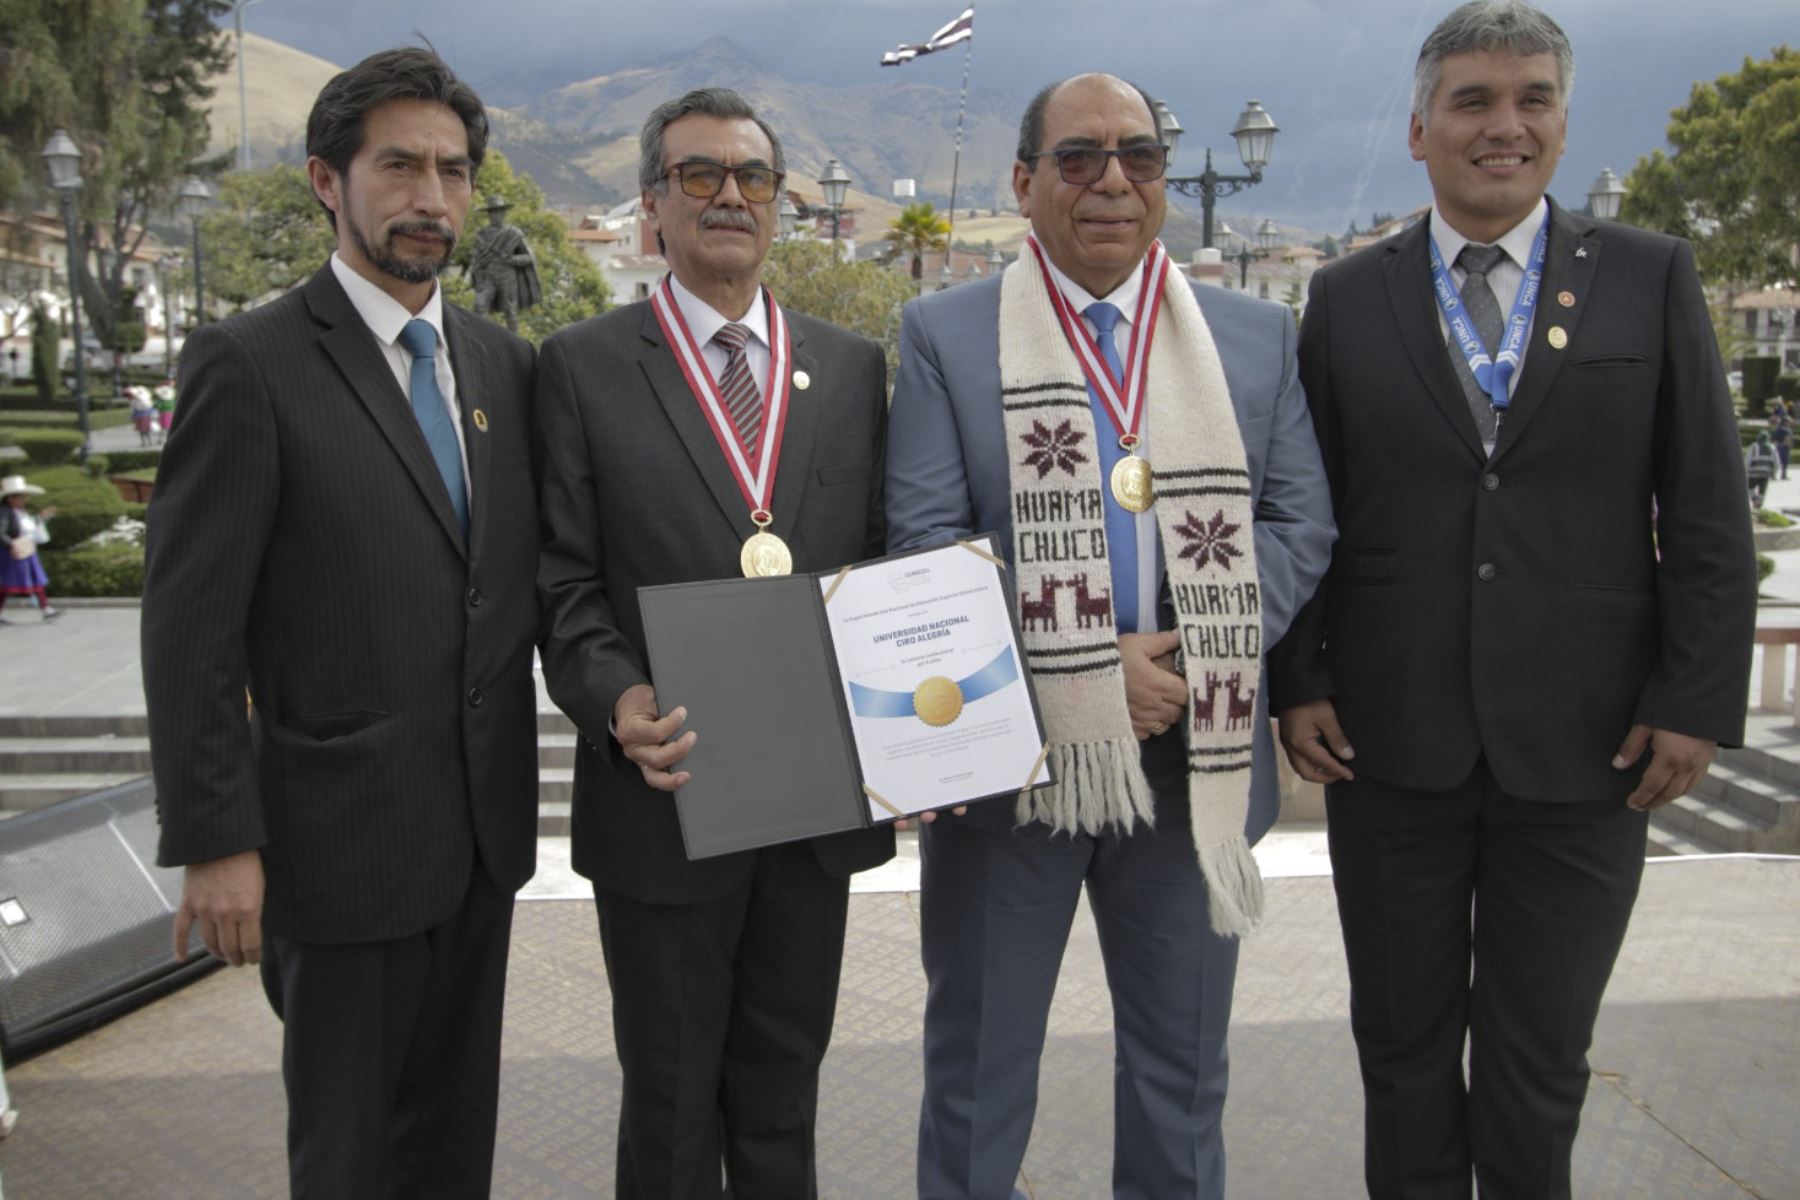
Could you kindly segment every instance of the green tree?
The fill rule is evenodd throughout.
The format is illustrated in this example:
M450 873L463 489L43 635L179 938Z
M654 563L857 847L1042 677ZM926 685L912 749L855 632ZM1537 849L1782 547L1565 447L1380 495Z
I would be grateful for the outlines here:
M1655 152L1639 160L1627 179L1627 192L1621 214L1625 221L1692 239L1701 274L1710 283L1730 287L1762 287L1795 280L1794 249L1800 242L1800 52L1782 45L1765 60L1744 59L1743 70L1693 85L1687 105L1672 110L1667 135L1672 153Z
M916 292L905 278L870 261L846 261L830 243L807 239L780 243L773 247L764 270L764 282L783 307L809 315L868 337L882 345L887 358L890 387L898 364L900 309Z
M890 223L886 239L894 246L896 255L903 253L910 256L912 277L916 288L922 281L924 255L946 248L951 230L950 224L936 212L933 205L927 201L906 206Z
M567 325L604 311L609 305L610 291L597 266L580 251L569 235L569 226L561 216L545 208L543 192L529 176L515 174L506 158L490 145L476 180L477 195L453 260L454 265L442 278L447 299L472 307L473 291L467 272L475 231L488 215L480 208L490 197L499 196L512 205L505 219L521 229L535 256L543 295L542 302L519 313L519 333L535 344Z
M117 345L120 302L131 259L142 245L152 213L166 211L177 186L203 153L209 136L204 102L212 93L208 80L231 63L230 48L215 19L230 8L223 0L0 0L0 203L41 192L45 181L38 155L52 128L65 127L83 150L81 204L82 240L100 266L97 274L88 260L77 264L85 311L101 344Z
M337 243L332 230L315 198L304 170L288 163L228 175L221 178L217 202L201 221L204 282L209 301L222 301L237 312L246 309L268 294L286 292L306 280L326 263ZM183 271L191 282L191 266Z
M47 407L56 400L59 380L58 356L60 340L58 322L52 318L46 308L40 304L33 307L31 318L32 326L31 345L31 374L39 401Z

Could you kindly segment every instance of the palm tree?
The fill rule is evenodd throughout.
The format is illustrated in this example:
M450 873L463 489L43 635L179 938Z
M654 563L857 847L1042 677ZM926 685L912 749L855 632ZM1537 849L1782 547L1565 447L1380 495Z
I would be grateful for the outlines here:
M938 214L930 202L921 202L906 207L889 225L886 240L894 245L896 253L908 253L911 258L911 275L916 285L922 285L923 259L928 252L946 249L951 227L946 219Z

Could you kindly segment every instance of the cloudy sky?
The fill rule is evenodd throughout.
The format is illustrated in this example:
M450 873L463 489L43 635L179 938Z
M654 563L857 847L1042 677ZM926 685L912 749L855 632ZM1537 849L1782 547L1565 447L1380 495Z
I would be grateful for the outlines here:
M1411 162L1404 145L1411 70L1421 38L1452 5L1446 0L1275 0L1229 4L1201 0L977 0L973 84L1022 98L1051 78L1099 68L1130 77L1169 103L1187 130L1177 168L1198 169L1201 148L1210 142L1220 169L1239 167L1229 130L1247 98L1259 98L1282 127L1264 184L1221 208L1325 231L1367 221L1372 210L1406 211L1429 198L1422 167ZM385 0L267 0L246 12L246 28L341 64L423 32L470 80L497 93L522 79L563 83L681 51L715 34L727 35L772 69L797 81L850 85L899 78L956 88L963 65L960 50L933 55L901 68L879 68L879 53L902 41L918 41L955 16L964 0L663 0L641 5L608 0ZM1564 0L1543 5L1571 35L1578 66L1568 148L1552 191L1577 207L1603 165L1625 174L1640 155L1662 146L1668 110L1685 102L1693 80L1713 78L1796 37L1794 0Z

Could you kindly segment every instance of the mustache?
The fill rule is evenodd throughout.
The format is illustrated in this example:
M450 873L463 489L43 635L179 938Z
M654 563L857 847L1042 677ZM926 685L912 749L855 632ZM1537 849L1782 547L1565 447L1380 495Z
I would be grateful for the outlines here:
M457 240L456 235L448 225L426 219L419 219L397 222L389 227L388 232L389 238L405 235L423 235L437 237L446 243L447 248L453 249Z
M754 234L758 231L754 217L745 210L714 208L703 211L699 222L701 229L722 228L734 229Z

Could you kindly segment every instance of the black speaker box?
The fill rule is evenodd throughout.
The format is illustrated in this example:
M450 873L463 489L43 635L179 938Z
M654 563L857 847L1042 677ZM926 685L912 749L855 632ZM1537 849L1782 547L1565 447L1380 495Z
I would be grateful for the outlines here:
M195 978L219 964L208 956L194 933L187 963L176 960L171 947L173 919L181 895L182 871L154 866L157 831L152 780L145 778L0 821L0 1043L8 1060L23 1058L95 1026Z

